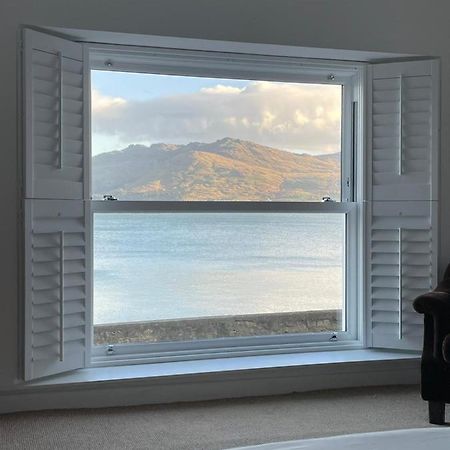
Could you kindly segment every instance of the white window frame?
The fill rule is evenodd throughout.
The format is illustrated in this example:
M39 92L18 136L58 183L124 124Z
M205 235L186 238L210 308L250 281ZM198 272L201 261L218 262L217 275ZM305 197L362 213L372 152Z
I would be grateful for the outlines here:
M275 81L332 84L343 85L342 118L341 202L222 202L132 201L90 201L89 227L92 231L94 214L129 212L139 213L178 212L216 212L329 213L346 214L346 239L345 266L358 269L346 271L344 294L345 304L343 316L346 322L346 331L336 331L337 340L332 339L333 333L327 332L266 336L255 336L179 342L126 344L115 344L111 346L93 346L93 288L88 316L91 320L91 331L88 342L88 365L99 366L240 356L246 356L332 349L359 348L364 345L363 321L364 311L362 291L363 232L364 164L363 146L364 138L364 100L365 64L330 61L318 61L287 57L229 54L225 53L169 49L159 49L85 44L89 59L86 75L90 86L90 70L106 70L141 73L150 73ZM91 153L89 148L87 159L87 191L91 194ZM89 285L93 286L93 272L91 266ZM90 130L90 117L87 113L86 129Z

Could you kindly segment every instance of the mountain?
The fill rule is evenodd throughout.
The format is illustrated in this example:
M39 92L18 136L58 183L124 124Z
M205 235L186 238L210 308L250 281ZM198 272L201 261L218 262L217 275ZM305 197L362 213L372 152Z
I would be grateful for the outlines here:
M122 150L104 153L93 157L93 191L95 200L103 198L103 194L111 194L121 200L291 200L303 201L321 200L323 196L338 198L340 194L340 153L321 155L298 154L260 145L253 142L229 138L225 138L212 143L193 142L186 145L154 144L149 147L141 145L131 145Z

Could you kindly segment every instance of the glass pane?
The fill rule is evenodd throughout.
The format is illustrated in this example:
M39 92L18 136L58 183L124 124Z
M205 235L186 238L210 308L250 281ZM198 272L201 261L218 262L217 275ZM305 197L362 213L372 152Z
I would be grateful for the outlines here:
M92 109L93 199L102 199L108 195L120 200L205 201L321 201L325 196L338 201L341 197L341 130L342 86L197 77L92 71Z
M94 332L96 344L190 340L229 337L343 330L345 326L341 319L344 302L343 285L344 276L345 214L191 213L103 214L94 215Z

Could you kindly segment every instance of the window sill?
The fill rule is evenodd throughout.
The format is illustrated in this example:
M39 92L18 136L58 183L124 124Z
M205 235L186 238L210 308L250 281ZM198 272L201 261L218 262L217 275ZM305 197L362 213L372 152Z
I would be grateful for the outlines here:
M15 389L0 390L0 414L16 412L48 409L93 408L187 402L287 394L328 389L350 388L364 386L397 385L417 385L420 379L420 355L416 353L360 349L341 350L288 354L266 355L189 361L88 368L28 383L18 382Z
M420 358L420 354L415 352L388 351L369 349L356 349L352 350L343 350L285 354L213 359L190 361L157 363L149 364L138 364L122 366L99 367L82 369L59 375L26 383L28 387L37 386L65 385L85 383L93 383L132 380L150 380L183 376L189 376L215 374L236 373L269 369L287 369L328 365L343 366L356 363L369 363L393 361L404 361L417 362Z

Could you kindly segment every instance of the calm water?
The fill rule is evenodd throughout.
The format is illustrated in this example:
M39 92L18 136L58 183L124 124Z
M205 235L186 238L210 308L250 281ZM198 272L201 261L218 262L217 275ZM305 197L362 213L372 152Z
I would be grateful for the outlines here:
M164 214L96 214L94 232L94 322L98 324L121 322L211 316L247 314L341 308L343 300L342 287L344 228L345 220L344 215L239 213L231 214Z

